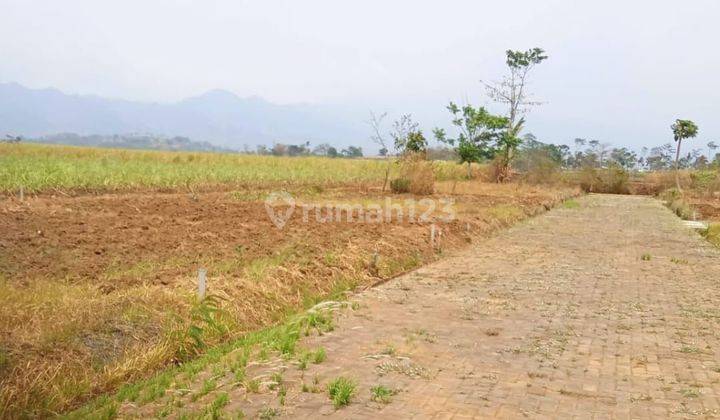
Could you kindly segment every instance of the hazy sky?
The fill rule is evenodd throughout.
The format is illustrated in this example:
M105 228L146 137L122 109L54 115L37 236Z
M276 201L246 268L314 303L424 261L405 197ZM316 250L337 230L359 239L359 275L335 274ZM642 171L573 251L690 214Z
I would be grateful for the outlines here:
M318 0L288 1L52 0L0 0L0 82L17 82L30 87L55 87L66 92L150 101L171 102L215 88L227 89L241 96L258 95L277 103L301 102L348 105L363 110L413 113L427 128L448 120L444 107L449 100L486 104L479 79L499 79L504 72L504 50L543 47L550 57L532 76L532 92L547 103L529 114L527 129L544 141L567 142L578 136L637 147L672 141L669 126L675 118L693 118L701 128L697 144L720 140L720 56L717 45L720 38L720 3L716 0L665 1L477 1Z

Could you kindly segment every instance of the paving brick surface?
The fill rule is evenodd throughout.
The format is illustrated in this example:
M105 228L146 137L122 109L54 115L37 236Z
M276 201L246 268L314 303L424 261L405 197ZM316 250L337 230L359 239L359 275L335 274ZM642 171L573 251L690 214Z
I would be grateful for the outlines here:
M242 388L231 389L229 410L241 410L252 418L276 406L275 414L297 418L421 418L444 419L485 418L623 418L714 417L720 414L720 370L718 324L720 317L720 253L654 199L629 196L592 195L579 199L580 208L560 208L520 224L469 249L353 297L356 306L337 312L337 328L329 334L303 339L302 347L325 347L328 359L301 372L289 361L276 361L262 368L283 370L287 391L282 407L274 393L246 394ZM301 392L301 383L310 384L315 377L320 387L339 375L357 381L357 392L350 405L335 411L324 392ZM397 391L389 403L371 402L370 387L380 384Z

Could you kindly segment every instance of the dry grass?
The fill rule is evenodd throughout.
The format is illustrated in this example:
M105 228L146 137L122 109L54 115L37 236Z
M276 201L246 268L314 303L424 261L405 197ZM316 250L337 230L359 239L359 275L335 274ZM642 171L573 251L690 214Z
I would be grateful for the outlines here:
M149 151L29 144L0 144L0 193L16 193L22 188L26 193L78 191L82 192L142 190L149 188L162 190L195 189L225 185L237 186L246 185L306 184L327 185L354 184L382 184L388 162L378 159L335 159L320 157L281 157L218 153ZM435 178L443 180L465 178L465 166L443 161L434 163ZM397 175L398 165L392 165L392 176Z
M391 181L391 190L396 193L411 193L417 195L429 195L434 192L435 172L435 163L425 160L423 156L419 155L413 156L404 156L399 162L400 168L399 176Z
M718 247L720 247L720 223L712 223L704 233L705 238L713 244Z

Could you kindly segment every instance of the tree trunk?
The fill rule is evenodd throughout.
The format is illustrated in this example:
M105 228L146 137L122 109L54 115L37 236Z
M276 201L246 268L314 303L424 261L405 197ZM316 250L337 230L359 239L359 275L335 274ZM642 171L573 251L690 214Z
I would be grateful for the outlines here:
M468 179L472 179L472 173L471 162L467 162L467 177Z
M388 181L390 169L392 161L390 160L389 159L386 169L384 181L382 189L383 194L385 192Z
M682 139L678 139L678 144L676 152L675 167L675 174L676 186L679 192L681 189L679 178L679 159L681 144Z

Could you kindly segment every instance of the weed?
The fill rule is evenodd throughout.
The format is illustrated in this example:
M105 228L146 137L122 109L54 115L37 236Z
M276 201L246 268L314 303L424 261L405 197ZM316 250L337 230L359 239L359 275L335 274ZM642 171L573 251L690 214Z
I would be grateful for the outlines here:
M229 397L227 393L220 393L209 405L205 411L205 417L214 420L222 418L221 413L222 408L226 406L229 402Z
M284 386L280 386L279 390L278 391L279 403L281 406L285 405L285 401L287 393L287 388Z
M250 380L246 380L244 383L245 389L246 387L247 392L252 393L259 393L260 389L260 381L257 379L252 379Z
M270 379L273 382L269 385L269 389L273 390L278 388L279 387L283 384L283 377L281 372L275 372L271 374Z
M649 253L645 253L641 255L640 259L643 261L650 261L651 259L651 255Z
M356 383L348 378L342 377L337 377L328 384L328 393L329 397L332 402L334 407L338 409L349 404L356 391Z
M576 201L574 199L570 199L563 202L563 207L567 209L575 209L580 207L580 204Z
M388 344L380 353L380 354L392 356L396 354L396 349L392 344Z
M301 370L305 370L307 369L307 365L310 358L311 354L310 352L304 351L300 356L298 359L298 369Z
M391 397L396 394L396 391L390 389L382 385L377 385L370 388L371 393L371 400L377 402L385 404L390 403L392 398Z
M313 353L312 362L315 364L319 364L325 361L326 359L326 353L325 349L321 347L322 348L315 349L317 350Z
M192 400L195 401L200 398L206 395L210 392L216 389L217 385L216 381L211 378L210 379L206 379L203 383L201 388L197 393L193 395Z
M233 373L234 374L234 378L236 382L240 383L244 381L246 374L245 368L244 367L240 367L236 369L235 369Z
M258 415L259 419L265 420L270 419L276 417L280 415L280 411L276 408L270 407L265 407L264 409L260 411Z
M694 389L682 389L680 392L683 397L688 398L695 398L699 397L700 393L696 390Z
M670 261L673 263L677 264L681 264L685 265L688 264L688 260L684 259L674 258L676 257L671 257Z
M309 393L319 393L321 392L320 383L318 376L314 376L311 385L307 385L309 384L303 382L302 387L302 392Z

